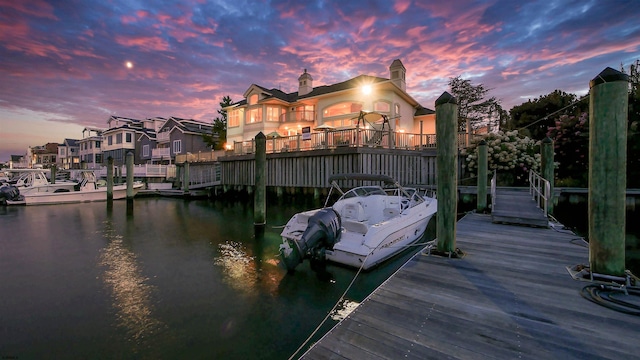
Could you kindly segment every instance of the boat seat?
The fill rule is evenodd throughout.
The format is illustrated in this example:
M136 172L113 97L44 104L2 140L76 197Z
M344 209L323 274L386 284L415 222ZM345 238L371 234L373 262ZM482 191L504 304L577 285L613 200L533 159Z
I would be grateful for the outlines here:
M347 219L359 222L365 221L367 220L366 215L364 209L360 203L349 203L351 204L346 204L342 210L341 215L342 219Z
M390 219L399 215L399 213L400 213L398 208L384 208L383 211L383 215L385 220L386 220Z
M354 232L362 234L366 234L368 230L368 228L366 224L362 222L358 222L349 220L343 220L342 223L342 227L346 230L350 232Z

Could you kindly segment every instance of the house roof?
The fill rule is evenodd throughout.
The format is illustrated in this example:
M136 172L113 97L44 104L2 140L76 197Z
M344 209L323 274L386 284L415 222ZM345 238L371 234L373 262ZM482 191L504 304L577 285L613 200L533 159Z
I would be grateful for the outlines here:
M180 131L201 134L207 133L207 134L211 133L213 126L212 124L202 122L191 119L185 119L172 116L168 120L163 126L162 128L166 128L170 129L170 131L174 128L178 128Z
M299 96L297 92L287 93L275 88L269 89L256 84L251 85L245 94L245 98L252 88L258 88L266 96L259 102L264 102L273 99L277 99L285 102L292 103L302 100L333 93L359 88L365 84L389 84L386 86L391 86L398 87L388 79L374 76L364 75L360 75L351 79L331 85L326 85L314 87L310 93ZM436 112L422 106L408 94L402 90L398 88L402 92L404 97L408 99L410 103L414 103L416 110L414 116L419 116L432 114ZM224 108L227 109L247 105L247 100L246 98Z
M73 147L78 146L78 140L76 139L65 139L62 146L68 146Z

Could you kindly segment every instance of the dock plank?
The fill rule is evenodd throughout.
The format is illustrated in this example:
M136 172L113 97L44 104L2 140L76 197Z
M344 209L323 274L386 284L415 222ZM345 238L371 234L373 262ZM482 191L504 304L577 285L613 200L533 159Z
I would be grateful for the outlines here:
M539 208L528 191L524 191L517 189L497 189L496 196L491 213L493 222L500 223L524 225L544 227L548 227L548 220L543 210Z
M572 279L565 267L577 264L588 264L588 248L572 241L579 237L569 232L535 227L506 225L493 223L490 215L468 214L457 225L456 244L466 255L460 259L451 259L420 252L366 299L344 320L336 326L305 353L302 359L401 359L497 359L510 358L533 359L637 359L637 340L640 336L640 318L608 309L583 299L579 290L589 283Z

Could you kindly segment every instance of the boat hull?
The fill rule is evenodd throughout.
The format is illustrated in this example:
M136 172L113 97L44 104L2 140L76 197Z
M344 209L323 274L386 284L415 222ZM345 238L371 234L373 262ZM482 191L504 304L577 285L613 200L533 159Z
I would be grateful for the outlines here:
M72 203L107 201L107 187L100 187L93 190L62 192L53 193L51 192L38 192L25 195L23 201L7 201L7 204L12 205L22 204L25 205L46 205ZM117 185L113 187L113 199L117 200L126 198L127 192L127 185ZM143 186L143 184L134 184L133 191L135 195Z

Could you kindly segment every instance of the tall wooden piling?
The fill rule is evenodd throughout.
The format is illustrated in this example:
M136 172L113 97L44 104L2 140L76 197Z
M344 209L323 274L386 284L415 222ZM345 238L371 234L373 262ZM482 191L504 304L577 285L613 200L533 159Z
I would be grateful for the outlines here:
M258 226L265 225L266 221L266 141L266 136L260 131L255 138L256 149L255 162L255 183L254 206L254 225Z
M184 164L182 187L183 191L185 194L189 192L190 172L190 165L188 161L187 160Z
M450 254L455 252L456 248L455 239L457 216L457 99L445 91L435 102L436 110L436 132L437 154L436 160L437 170L437 251Z
M552 140L548 137L542 140L541 153L541 177L548 181L550 185L550 190L548 202L547 206L547 210L548 214L552 214L554 205L554 180L555 176L554 163L554 145Z
M478 158L477 181L477 206L476 208L477 212L482 213L486 211L487 205L487 182L488 168L487 145L485 140L481 140L478 145L477 150Z
M57 167L56 165L52 165L51 167L50 182L51 184L55 184L56 180L56 175Z
M590 82L589 127L589 191L588 195L589 241L589 253L591 272L615 276L624 276L625 266L625 231L626 149L628 105L628 75L608 67Z
M108 157L107 166L107 200L108 202L113 201L113 197L114 175L114 162L113 158L110 156Z
M134 194L133 188L134 178L134 156L133 152L128 152L126 156L126 198L129 202L129 200L133 200Z

